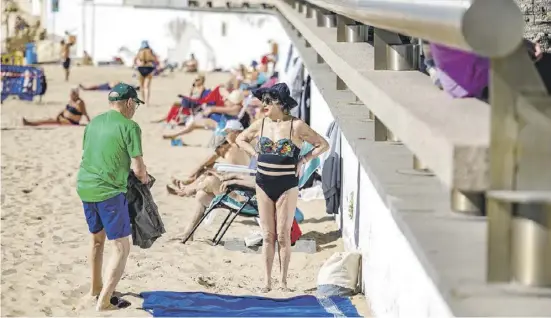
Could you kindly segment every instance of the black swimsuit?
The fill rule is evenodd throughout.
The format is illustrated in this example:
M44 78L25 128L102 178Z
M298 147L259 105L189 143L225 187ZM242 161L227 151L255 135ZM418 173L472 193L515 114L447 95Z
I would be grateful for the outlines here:
M74 107L69 104L66 105L66 110L70 113L77 116L82 116L83 114ZM79 121L76 121L63 115L63 113L62 113L58 116L62 117L70 122L74 125L78 125L80 124Z
M276 202L283 193L290 189L298 186L299 179L296 175L296 169L299 161L300 149L291 141L293 119L291 123L290 137L281 139L274 143L270 138L262 136L264 123L263 118L261 133L258 142L258 161L256 177L256 183L268 196L272 201ZM262 173L262 171L271 172L289 172L289 174L276 176L269 175ZM268 167L262 163L274 166Z

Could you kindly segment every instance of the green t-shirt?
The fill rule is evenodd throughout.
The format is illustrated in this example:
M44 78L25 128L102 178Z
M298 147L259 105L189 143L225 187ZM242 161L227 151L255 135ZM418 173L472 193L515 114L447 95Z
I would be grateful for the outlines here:
M85 129L83 144L83 155L77 178L77 192L83 202L100 202L111 198L121 193L127 193L127 180L130 171L131 159L142 155L141 130L138 124L114 110L111 110L92 119Z

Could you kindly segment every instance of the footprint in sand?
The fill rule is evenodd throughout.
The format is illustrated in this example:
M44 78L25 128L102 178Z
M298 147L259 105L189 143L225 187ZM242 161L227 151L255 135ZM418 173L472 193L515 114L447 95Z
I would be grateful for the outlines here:
M15 269L7 269L9 270L2 271L2 276L6 276L11 275L17 273L17 270Z
M52 309L49 307L45 307L40 310L40 311L44 313L47 317L51 317L53 314Z

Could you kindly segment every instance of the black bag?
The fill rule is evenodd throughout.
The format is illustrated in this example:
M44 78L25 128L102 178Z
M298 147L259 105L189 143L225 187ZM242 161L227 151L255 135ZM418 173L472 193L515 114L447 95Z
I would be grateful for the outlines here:
M126 199L127 199L132 228L132 234L133 244L145 249L151 247L154 242L165 233L164 225L159 214L157 205L155 203L151 194L150 189L156 181L152 176L149 176L149 182L147 185L142 183L131 170L128 180Z

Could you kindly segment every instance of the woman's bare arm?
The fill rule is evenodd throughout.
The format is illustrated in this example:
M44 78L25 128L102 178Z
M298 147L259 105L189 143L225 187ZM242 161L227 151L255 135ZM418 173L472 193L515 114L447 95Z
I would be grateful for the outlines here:
M307 162L317 157L329 149L329 145L327 141L320 135L316 132L308 125L301 120L296 120L294 126L294 130L298 136L298 138L313 145L314 150L304 156L302 160L305 162Z
M254 148L250 143L258 134L260 130L263 120L258 120L253 122L250 126L237 136L236 143L240 148L246 152L252 157L256 156L256 152Z
M78 102L80 105L82 112L83 116L85 116L87 120L88 124L90 122L90 118L87 112L86 106L84 101L83 100L79 100L79 102Z

